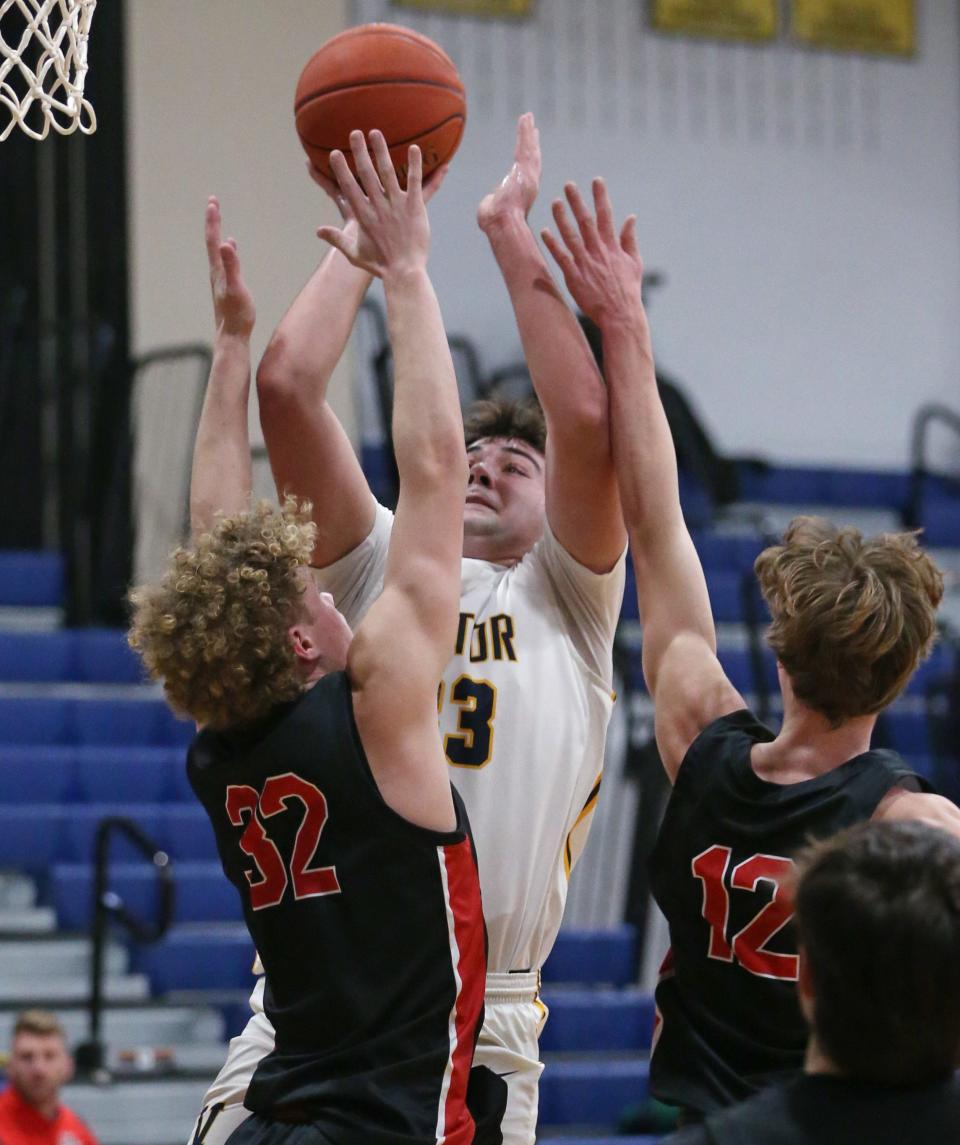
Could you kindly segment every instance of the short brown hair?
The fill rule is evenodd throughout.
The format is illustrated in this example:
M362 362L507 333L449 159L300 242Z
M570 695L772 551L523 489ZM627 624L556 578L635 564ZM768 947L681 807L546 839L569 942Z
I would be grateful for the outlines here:
M21 1034L30 1034L38 1036L59 1036L62 1040L64 1036L64 1031L56 1015L49 1011L38 1009L30 1009L20 1013L16 1018L13 1030L14 1039Z
M303 688L287 630L297 618L304 587L299 570L308 564L315 541L316 527L309 519L310 506L288 497L281 509L262 501L256 508L233 516L218 516L211 531L198 537L191 547L180 547L172 554L167 572L159 585L135 589L129 596L134 610L128 642L139 652L151 676L162 681L169 703L201 724L220 729L262 717L279 703L294 699Z
M466 412L464 419L465 440L468 447L480 440L489 438L514 439L525 442L541 454L545 452L546 436L546 425L541 406L534 400L520 401L511 401L496 399L488 399L474 402Z
M772 620L767 640L785 669L798 699L837 725L850 718L877 713L894 700L933 645L936 633L935 612L943 593L943 574L920 548L914 533L884 534L865 540L855 528L839 528L821 518L799 517L790 523L781 544L763 550L754 565Z
M813 988L813 1026L817 1041L834 1065L853 1078L885 1085L920 1085L948 1077L957 1066L960 1053L960 839L922 822L875 821L857 825L803 852L798 859L794 896L798 935Z

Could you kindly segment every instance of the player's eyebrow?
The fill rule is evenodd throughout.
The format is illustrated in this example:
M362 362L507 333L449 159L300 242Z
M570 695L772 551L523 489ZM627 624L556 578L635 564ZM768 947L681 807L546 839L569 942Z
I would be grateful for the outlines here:
M531 463L538 471L543 469L541 461L533 454L524 448L504 443L501 447L504 451L513 453L523 458ZM492 440L487 438L482 438L471 443L467 448L467 456L480 449L482 445Z
M538 471L542 469L542 464L534 455L523 449L509 445L503 445L504 451L513 453L529 461Z

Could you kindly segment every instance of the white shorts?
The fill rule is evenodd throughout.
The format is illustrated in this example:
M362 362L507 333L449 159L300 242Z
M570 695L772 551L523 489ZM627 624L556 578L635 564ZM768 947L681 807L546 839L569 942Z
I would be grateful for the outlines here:
M538 1039L548 1016L547 1008L539 999L539 974L531 973L489 974L486 981L485 1016L474 1057L474 1066L485 1066L505 1080L507 1085L507 1107L502 1123L503 1145L535 1145L538 1108L538 1085L543 1066L539 1059Z
M486 981L485 1016L474 1059L474 1066L485 1066L507 1082L507 1109L502 1122L503 1145L535 1145L539 1078L543 1069L538 1050L538 1039L549 1013L539 998L539 974L533 972L520 974L489 974ZM235 1128L251 1114L242 1104L249 1084L260 1060L274 1049L274 1030L263 1012L264 978L260 978L249 1000L253 1013L242 1033L231 1040L226 1062L204 1097L204 1105L188 1145L224 1145Z

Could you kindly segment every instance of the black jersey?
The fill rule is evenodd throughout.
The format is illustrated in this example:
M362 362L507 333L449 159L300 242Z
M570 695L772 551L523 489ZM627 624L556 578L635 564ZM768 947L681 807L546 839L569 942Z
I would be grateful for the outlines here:
M814 1075L801 1077L786 1085L770 1087L743 1104L713 1114L702 1124L666 1138L664 1145L795 1145L849 1145L860 1142L870 1145L945 1145L960 1141L960 1084L955 1079L921 1087L880 1086L842 1077Z
M223 869L240 893L246 922L266 972L265 1011L276 1032L275 1050L260 1061L244 1104L263 1117L311 1122L332 1142L402 1145L465 1145L473 1139L473 1124L464 1104L468 1075L483 1014L485 938L476 861L464 807L454 790L458 827L446 834L412 825L384 803L371 773L354 721L350 686L345 673L328 674L295 702L282 706L255 726L228 732L201 731L188 751L188 778L212 821Z
M651 859L651 889L669 924L671 945L656 991L657 1012L650 1089L659 1100L701 1113L744 1099L779 1075L801 1069L807 1032L797 999L798 958L791 906L778 880L791 869L793 856L811 840L829 837L843 828L871 817L883 796L895 785L918 791L927 787L894 752L870 750L815 778L785 786L763 780L751 768L750 753L754 743L774 740L774 734L744 709L713 722L693 742L682 762Z

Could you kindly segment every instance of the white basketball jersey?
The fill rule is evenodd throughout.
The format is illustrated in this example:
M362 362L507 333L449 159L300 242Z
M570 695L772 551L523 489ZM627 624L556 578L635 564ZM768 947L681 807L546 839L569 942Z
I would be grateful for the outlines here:
M546 528L544 538L514 567L463 558L461 612L455 651L444 673L438 698L440 727L454 782L466 804L476 845L489 943L488 968L492 974L539 968L549 953L560 925L569 876L586 840L600 785L606 730L612 708L612 645L624 588L624 556L607 575L592 573L567 553ZM321 588L330 593L354 629L380 591L393 514L379 506L374 528L362 544L326 570L314 570Z

